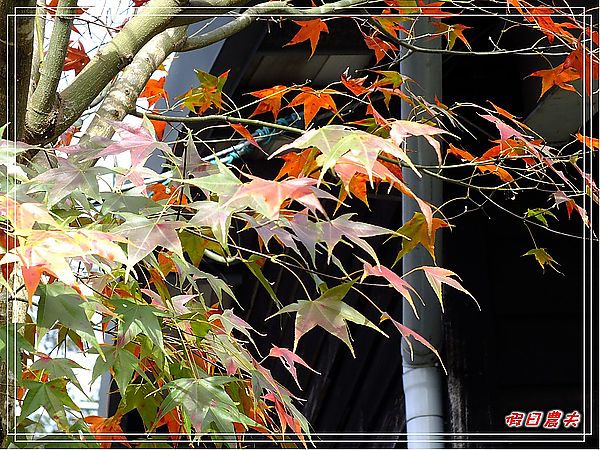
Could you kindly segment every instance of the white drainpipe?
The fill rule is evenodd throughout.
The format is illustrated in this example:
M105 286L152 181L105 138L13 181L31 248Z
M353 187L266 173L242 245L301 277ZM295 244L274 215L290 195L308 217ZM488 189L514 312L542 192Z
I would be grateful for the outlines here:
M443 374L435 356L427 348L413 341L414 355L412 359L406 341L402 345L403 369L403 384L405 399L407 437L409 449L436 448L443 448L444 444L440 441L444 432L442 379ZM406 301L403 305L403 324L427 339L435 348L440 349L442 332L441 309L437 300L422 271L418 271L406 279L423 297L426 307L419 307L419 321ZM440 54L413 53L400 63L400 72L416 81L411 84L411 91L433 103L435 94L441 100L442 82L442 60ZM403 170L404 179L417 196L436 205L442 204L442 183L431 177L418 178L411 170ZM437 157L433 149L423 138L410 138L407 143L407 148L416 152L409 154L415 163L427 165L437 165ZM430 254L420 247L403 256L403 272L406 273L417 266L432 265ZM414 201L404 196L402 206L403 222L410 220L419 209ZM425 17L419 17L413 29L414 35L425 35L433 31L429 19ZM440 39L431 39L425 38L418 41L417 46L440 47ZM409 116L412 108L408 105L402 104L402 119L415 119ZM437 235L436 242L437 249L441 249L441 238ZM440 262L440 255L436 255L438 265Z

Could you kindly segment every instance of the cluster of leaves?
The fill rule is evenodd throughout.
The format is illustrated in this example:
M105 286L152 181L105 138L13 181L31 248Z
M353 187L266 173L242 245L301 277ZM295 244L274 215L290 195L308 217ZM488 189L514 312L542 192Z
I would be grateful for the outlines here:
M136 409L148 433L167 429L173 440L210 436L216 440L243 439L243 432L259 432L278 442L290 431L304 445L311 439L309 425L298 409L298 397L274 378L254 344L255 330L239 316L240 302L226 281L200 268L204 258L242 262L256 276L282 314L295 314L294 348L272 347L267 357L279 359L300 388L296 365L311 369L297 353L301 338L317 326L339 339L354 353L350 331L357 324L384 335L379 323L388 319L404 339L424 345L439 357L438 349L368 298L377 319L370 319L346 301L349 292L360 291L367 277L373 277L405 298L419 317L415 302L423 295L393 270L405 255L422 245L431 256L431 264L413 269L423 273L444 310L443 285L471 295L453 271L435 264L435 233L452 225L441 209L418 197L403 178L403 170L446 179L442 171L459 167L473 171L467 179L453 180L471 189L488 188L517 192L525 186L551 186L551 205L526 211L523 219L547 228L556 215L549 209L564 206L569 216L574 210L588 226L587 211L578 203L577 181L585 182L587 194L597 200L597 186L578 164L581 153L565 157L561 150L550 147L519 119L498 106L472 106L483 120L496 127L499 135L487 148L463 149L457 134L465 130L459 111L466 105L448 106L410 94L410 80L394 70L373 70L355 77L346 74L326 88L278 85L248 94L252 101L240 108L229 104L223 92L229 72L217 76L196 70L198 84L170 106L164 76L150 80L140 95L156 113L182 106L202 117L214 111L244 140L260 149L260 140L251 132L260 122L254 116L271 121L275 130L281 111L288 110L304 118L304 129L283 127L299 136L270 155L284 161L275 179L257 177L214 156L211 163L202 158L196 146L199 138L190 130L183 143L183 155L178 157L162 138L166 121L155 118L134 125L120 121L110 122L116 133L116 139L90 138L71 145L72 130L58 142L41 148L52 167L39 160L17 165L12 159L34 148L26 143L2 141L1 146L11 154L0 161L6 169L6 181L0 196L2 285L14 297L21 296L14 283L21 278L28 308L27 321L0 338L5 349L17 344L18 364L12 368L18 383L19 431L35 429L29 417L42 407L61 431L84 437L90 446L109 446L104 438L126 441L120 422L123 415ZM411 2L389 0L387 14L359 24L367 46L374 51L377 62L395 58L399 45L388 37L410 29L402 13L427 10L451 51L459 40L470 50L463 25L442 23L449 15L435 2L426 8ZM96 358L91 380L110 371L121 398L113 417L85 416L69 394L67 385L85 392L74 371L82 369L75 361L39 350L41 340L50 335L57 349L66 344ZM587 51L575 33L589 33L577 23L535 19L523 2L510 0L529 26L541 29L550 41L559 37L571 50L561 66L531 74L542 77L542 96L552 86L572 90L570 82L583 77L582 51ZM395 231L354 219L346 210L355 197L369 207L369 193L385 187L415 201L420 211ZM306 296L284 307L263 271L266 265L280 265L293 274L299 267L311 275L315 285L303 285ZM312 57L322 34L330 32L325 20L296 21L300 29L287 46L310 42ZM414 165L408 141L415 137L427 140L439 163L436 168ZM349 273L335 253L342 244L353 247L362 270ZM80 71L87 62L82 46L70 45L64 69ZM372 238L390 237L398 256L386 267ZM389 114L390 102L402 101L419 112L413 120L397 120ZM342 116L348 99L364 108L364 119L349 125ZM121 168L95 165L98 159L128 154L131 164ZM543 267L557 264L544 247L528 251ZM149 157L161 152L166 172L159 174L145 166ZM574 137L592 151L598 151L598 142L580 134ZM257 244L250 248L240 243L241 233L253 235ZM162 111L154 109L161 98L168 106ZM322 127L322 114L333 119Z

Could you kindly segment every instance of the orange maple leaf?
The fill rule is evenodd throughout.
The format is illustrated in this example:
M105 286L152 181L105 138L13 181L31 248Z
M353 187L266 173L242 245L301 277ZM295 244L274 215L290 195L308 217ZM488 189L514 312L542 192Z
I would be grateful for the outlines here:
M491 164L480 164L476 166L477 170L483 173L487 172L492 173L496 175L503 181L509 183L514 181L514 179L509 172L502 168L497 165L489 163ZM450 145L448 150L448 154L452 154L464 160L469 162L473 161L477 162L484 161L489 158L484 157L478 158L467 151L458 148L451 144Z
M293 37L291 41L284 45L285 46L294 45L309 40L311 45L311 57L313 56L320 37L321 32L329 33L326 23L319 19L313 19L315 20L301 21L293 21L302 28Z
M355 95L359 96L371 91L369 89L364 87L363 85L367 78L368 77L354 78L349 77L347 73L343 73L341 76L341 81L344 86L351 92Z
M371 36L363 34L364 39L367 47L375 52L376 62L379 63L384 56L391 54L395 51L398 51L398 47L375 36L375 34L371 35Z
M119 433L123 433L120 423L121 417L119 414L108 418L97 416L90 416L84 417L84 421L89 425L90 432L94 435L95 438L100 440L105 439L109 439L112 441L121 441L123 445L130 447L126 437L122 434L116 434ZM111 442L105 442L101 444L101 448L111 448L112 444Z
M529 75L530 76L542 77L542 90L540 95L540 99L553 85L563 89L576 92L576 90L569 82L579 79L580 77L576 69L572 67L566 68L564 66L564 62L558 66L552 69L539 70Z
M240 124L229 123L230 126L239 134L251 144L253 145L259 149L261 148L255 139L252 135L244 125Z
M593 150L598 150L600 147L600 142L598 138L593 138L590 136L584 136L579 132L577 132L575 136L578 141L584 144L588 147Z
M308 87L303 87L302 92L295 97L288 105L287 107L292 107L302 105L304 106L304 112L305 126L308 127L308 126L320 109L325 109L337 114L337 108L331 94L337 94L340 92L330 89L315 90Z
M166 79L165 75L159 79L150 79L147 83L144 89L140 94L140 98L147 98L149 105L149 107L153 107L160 98L165 98L163 99L168 100L168 96L164 88L164 86Z
M288 90L287 86L277 85L270 88L252 92L249 94L260 99L261 100L254 111L249 117L267 112L271 112L276 120L281 108L281 103L283 96Z
M166 186L161 183L156 183L148 186L147 189L151 194L151 199L157 202L161 200L167 200L167 205L175 204L180 205L184 205L188 203L187 197L182 192L177 190L177 186Z
M319 167L315 158L317 152L312 148L308 148L299 153L291 152L280 156L280 158L284 160L284 164L275 178L275 180L279 180L287 175L293 178L297 178L303 176L318 176L316 171Z

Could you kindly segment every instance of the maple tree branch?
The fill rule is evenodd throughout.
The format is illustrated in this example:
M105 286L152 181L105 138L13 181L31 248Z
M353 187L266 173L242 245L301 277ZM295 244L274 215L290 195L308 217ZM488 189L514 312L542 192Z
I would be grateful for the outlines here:
M43 134L47 131L47 123L52 120L52 112L56 110L59 102L57 91L63 69L71 32L77 0L59 0L54 17L54 24L50 39L50 45L44 63L41 68L39 81L28 105L26 115L26 126L28 133Z
M34 91L39 81L40 75L40 69L43 57L44 48L43 47L46 23L45 17L46 13L45 6L43 0L37 0L34 31L35 33L32 58L31 77L30 87L29 91L31 95Z
M187 43L178 51L189 51L205 47L235 34L239 32L261 17L268 17L273 14L299 15L299 20L303 19L303 14L307 19L314 19L314 15L330 13L341 9L366 3L369 0L340 0L338 1L317 7L307 8L297 8L289 5L288 1L273 1L256 5L245 10L243 14L237 17L232 21L214 30L201 35L188 38Z
M33 39L33 18L24 13L23 9L35 6L35 0L1 0L0 5L0 28L8 40L0 39L0 61L4 61L0 75L0 102L3 106L0 110L0 126L9 123L13 124L8 130L8 137L12 139L19 139L24 122L24 117L28 95ZM14 15L10 18L6 15Z
M166 30L154 37L136 54L128 68L118 79L109 91L101 106L87 129L83 142L93 136L99 136L107 138L112 137L114 130L111 124L106 120L117 121L122 120L131 109L135 108L136 101L151 76L170 54L185 41L186 33L186 27L179 27Z
M86 66L58 96L58 102L49 115L32 115L27 119L26 141L30 143L46 143L57 137L75 122L97 96L122 69L129 65L135 56L148 41L166 29L176 27L176 18L185 11L184 8L189 5L190 0L152 0L132 18L113 39L100 49ZM237 6L248 0L206 0L207 8L203 9L204 14L215 14L223 11L220 7ZM202 20L203 17L193 17L194 21ZM55 45L52 41L51 48Z
M200 35L188 37L185 44L177 51L181 52L185 52L206 47L229 37L243 30L257 19L260 13L277 11L287 5L287 1L274 1L269 3L257 5L249 8L240 16L228 23L216 29Z
M136 111L132 111L130 114L140 117L146 116L148 119L169 122L177 122L189 124L195 123L193 124L215 121L221 121L231 123L236 123L261 127L267 127L293 133L299 135L303 134L306 130L301 129L270 122L260 120L243 118L224 115L212 115L192 117L182 117L162 115L161 114L143 113Z

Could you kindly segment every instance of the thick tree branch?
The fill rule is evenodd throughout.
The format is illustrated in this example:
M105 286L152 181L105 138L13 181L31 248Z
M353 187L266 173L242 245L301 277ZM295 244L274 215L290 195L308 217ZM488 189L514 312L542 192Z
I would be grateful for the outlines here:
M154 37L140 50L110 90L93 120L87 129L84 140L95 135L110 138L114 133L114 129L107 120L114 121L122 120L130 110L134 109L137 99L151 76L170 54L183 44L186 36L186 27L179 27L166 30Z
M44 54L44 50L43 46L44 40L46 21L46 10L44 0L37 0L36 13L34 31L34 41L32 59L30 90L30 95L34 92L35 88L39 82L40 76L40 69Z
M152 38L168 28L174 26L174 19L179 15L184 13L184 7L188 6L190 0L152 0L133 17L111 41L99 50L85 68L64 91L59 94L59 101L50 117L32 116L27 122L27 141L31 143L43 143L51 140L59 135L75 122L102 90L121 70L129 64L144 45ZM248 0L206 0L207 9L203 9L204 14L213 14L222 12L221 7L231 7L243 4ZM202 20L202 17L194 17L194 21ZM217 8L211 11L208 6Z
M40 71L40 78L27 108L26 121L27 132L44 137L49 137L48 125L53 121L57 112L59 100L57 94L58 85L61 77L70 37L77 0L60 0L54 18L54 24L51 36L49 49L43 65Z
M32 12L25 9L35 6L35 0L13 0L0 3L1 22L4 26L0 28L8 37L8 43L2 39L0 57L2 61L7 61L7 64L2 64L2 72L0 76L0 101L1 107L0 124L13 123L9 130L9 138L14 139L19 139L25 122L24 118L28 95L32 53L34 21L33 17L26 15ZM15 18L7 18L6 14L18 14Z

